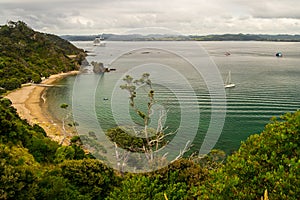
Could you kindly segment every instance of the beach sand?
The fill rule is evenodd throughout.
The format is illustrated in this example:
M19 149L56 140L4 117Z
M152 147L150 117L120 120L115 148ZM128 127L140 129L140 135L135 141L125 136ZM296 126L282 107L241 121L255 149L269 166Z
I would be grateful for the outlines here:
M64 132L62 128L61 124L55 123L51 117L46 111L42 104L44 104L44 100L42 97L44 91L47 87L36 85L30 85L30 84L11 92L5 97L12 101L12 106L16 108L19 115L22 119L26 119L30 125L37 124L41 126L46 132L48 137L60 143L63 141L64 136ZM41 84L51 84L60 79L66 76L75 75L79 73L78 71L70 71L70 72L51 75L48 79L43 80ZM68 138L62 143L66 145L69 144L69 138ZM72 135L67 129L67 135Z

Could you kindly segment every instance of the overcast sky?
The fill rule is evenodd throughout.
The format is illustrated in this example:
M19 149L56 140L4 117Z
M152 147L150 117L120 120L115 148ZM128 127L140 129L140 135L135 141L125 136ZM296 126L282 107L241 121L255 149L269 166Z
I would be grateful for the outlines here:
M259 33L276 34L281 33L296 34L300 34L300 0L195 0L117 0L0 0L0 23L4 24L9 20L22 20L35 30L62 35L63 34L87 34L110 33L123 33L135 29L149 27L162 27L176 31L183 34L196 34L200 35L211 34L234 33Z

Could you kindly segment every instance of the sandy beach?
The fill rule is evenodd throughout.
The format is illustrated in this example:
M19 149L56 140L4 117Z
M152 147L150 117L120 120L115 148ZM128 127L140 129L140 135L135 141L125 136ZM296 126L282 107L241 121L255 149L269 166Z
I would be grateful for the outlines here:
M44 102L42 95L46 88L45 86L29 84L21 88L11 92L5 97L12 101L12 105L16 108L19 115L22 119L26 119L30 124L37 124L41 126L46 132L49 137L54 140L60 143L64 137L64 132L61 125L54 123L52 117L44 110L46 109L41 106ZM69 72L52 75L48 78L42 81L41 84L45 84L50 85L54 82L66 76L79 74L79 71L71 71ZM64 144L68 144L68 139L64 140Z

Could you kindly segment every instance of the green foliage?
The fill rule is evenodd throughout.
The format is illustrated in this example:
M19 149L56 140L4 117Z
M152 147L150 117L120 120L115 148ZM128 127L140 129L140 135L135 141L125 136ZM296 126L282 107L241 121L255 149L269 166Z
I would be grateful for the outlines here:
M79 193L75 186L74 186L66 179L62 177L50 175L45 175L42 179L38 184L39 190L39 192L36 196L37 199L46 200L60 200L64 199L77 200L83 199L81 200L87 200L92 199L88 196L86 196Z
M120 128L108 130L107 135L117 146L134 152L143 152L148 162L149 166L153 169L162 166L166 161L166 157L159 156L156 152L158 152L160 148L163 148L167 143L166 137L174 133L165 134L163 125L162 121L164 117L162 113L160 117L157 122L156 130L148 127L151 119L152 107L155 103L154 95L154 91L152 88L152 84L149 73L144 73L140 79L135 79L129 75L127 75L122 79L125 83L124 85L120 85L120 88L127 91L129 94L129 104L134 111L139 117L143 122L142 124L143 128L138 128L139 130L134 129L131 131L124 131ZM136 89L139 86L148 86L148 99L145 103L146 106L139 106L134 102L137 96ZM126 165L127 161L126 159L122 161L118 157L118 162L123 162L122 166ZM135 164L139 158L131 158ZM140 161L138 169L142 166ZM124 167L119 170L123 171ZM119 167L122 163L118 163ZM141 111L145 109L145 112ZM144 107L142 109L139 107Z
M259 135L251 135L248 140L242 144L238 152L232 156L229 156L226 167L226 171L230 176L234 171L239 180L237 185L231 190L233 191L237 190L240 195L245 191L249 198L256 196L250 193L255 193L262 196L265 189L268 190L270 199L287 198L296 197L296 196L300 197L300 190L298 186L300 185L300 147L299 143L300 139L300 112L296 112L295 114L288 113L282 117L282 121L273 121L273 123L267 125L264 131Z
M112 128L106 131L106 134L111 141L116 143L118 147L128 150L132 152L144 152L143 146L144 147L148 148L152 148L155 144L156 143L149 144L146 137L145 136L144 130L138 133L134 132L132 129L124 127L115 127L117 128ZM147 131L150 136L152 137L148 137L149 140L153 140L156 138L155 133L157 131L151 128L148 128ZM166 144L166 140L162 140L159 145L159 147L160 147ZM139 136L136 135L138 134Z
M75 150L70 146L63 146L59 147L56 151L56 153L55 158L56 156L55 162L59 163L65 160L69 160L73 159L75 154Z
M149 177L141 175L136 175L134 176L126 179L122 181L121 186L120 188L115 188L115 189L110 195L107 199L111 200L120 199L124 200L139 199L145 199L143 200L152 199L156 199L155 196L159 196L162 197L162 195L160 194L163 189L163 185L159 183L158 177L154 179L154 180ZM159 198L162 199L164 198Z
M59 73L77 69L81 62L84 58L85 54L83 50L77 48L69 42L62 39L57 36L53 35L36 32L26 25L24 22L19 21L17 22L10 22L6 25L0 27L0 87L6 90L12 90L20 87L24 83L28 82L41 83L41 77L47 77L51 74ZM75 58L68 57L68 55L76 55Z
M105 197L111 189L112 185L116 182L116 178L113 170L104 165L101 161L93 159L86 159L82 160L75 161L73 160L69 161L65 161L59 165L61 170L60 175L65 178L76 187L79 192L92 198L93 199L101 199Z
M21 80L17 78L12 78L8 79L2 79L0 82L0 86L6 89L7 90L11 90L21 87Z
M140 79L136 79L134 80L130 75L126 75L123 79L123 80L125 83L124 85L120 85L120 88L124 90L127 90L129 94L130 104L130 105L140 117L144 120L144 124L147 125L148 125L149 116L149 112L154 102L154 91L152 88L152 83L149 77L150 77L150 74L148 73L144 73ZM135 104L136 92L137 85L138 86L143 84L149 86L150 90L149 91L148 98L149 96L148 109L148 114L143 113Z
M21 147L0 144L0 170L1 174L0 179L0 199L30 199L34 197L36 193L37 187L36 181L37 179L35 172L38 168L39 165L35 161L32 155L25 149Z
M39 166L38 162L37 164L33 156L29 153L27 149L18 146L7 144L0 144L0 158L4 159L5 158L4 162L8 165L18 166L35 167Z
M264 196L266 197L266 190L270 199L300 199L300 193L299 189L300 181L300 150L299 146L300 116L300 111L293 114L288 113L279 120L273 119L272 123L268 124L265 129L260 135L256 134L249 137L247 141L243 142L239 150L227 159L225 164L220 164L224 159L224 153L214 150L212 153L201 159L194 158L190 161L182 159L173 163L167 167L152 173L126 176L119 186L115 187L107 199L164 199L166 194L168 199L259 199Z
M87 156L82 148L83 143L82 142L79 136L73 136L70 141L71 142L70 147L71 145L75 152L75 154L73 158L74 159L78 160L79 159L90 158L88 154Z
M55 142L46 137L45 136L45 132L42 128L37 125L31 126L24 120L20 119L15 110L11 105L10 100L6 99L0 99L0 122L1 126L0 133L0 142L5 144L9 143L18 144L28 149L30 153L34 156L35 160L39 162L53 162L55 155L56 150L59 145Z
M64 103L59 106L64 109L68 108L68 104Z
M8 99L0 99L0 174L0 199L94 199L109 192L110 184L115 180L113 171L105 166L97 160L81 160L77 162L66 162L66 160L73 159L83 159L87 157L81 147L77 143L73 143L69 146L62 146L46 137L43 129L37 125L31 126L25 121L20 119ZM73 173L78 175L73 177ZM58 166L59 161L62 164Z
M209 169L201 166L193 161L185 158L181 158L181 159L175 161L166 167L158 170L148 174L151 176L157 176L161 177L159 178L162 183L169 184L171 183L174 184L179 182L186 183L186 185L190 187L192 186L199 185L204 181L205 181L208 176L209 172Z
M197 195L211 199L257 199L264 195L264 190L268 191L270 199L300 199L300 191L299 187L300 183L300 147L299 143L300 139L300 111L293 114L288 113L279 120L273 119L272 123L268 124L260 135L256 134L249 137L246 142L243 142L239 150L233 155L228 157L225 165L217 170L212 172L210 177L206 184L197 189Z
M86 158L86 155L82 148L80 146L73 144L72 145L66 146L61 146L56 149L54 162L56 163L60 163L64 161L65 160L78 160Z
M0 95L7 92L8 91L4 88L0 87Z
M34 195L35 197L37 193L36 175L33 169L24 167L22 166L18 166L16 167L11 165L7 165L1 161L0 166L1 175L0 180L0 198L3 199L34 199Z
M190 199L189 195L189 188L200 185L207 179L209 170L207 168L203 168L199 165L192 161L187 159L181 159L172 163L168 166L159 170L150 173L133 175L134 174L129 174L124 178L119 187L115 187L108 198L109 199L165 199L165 194L168 199Z
M159 180L159 176L152 177L140 175L136 175L129 178L127 178L122 182L120 187L111 192L109 197L106 199L113 200L117 199L128 200L138 199L153 200L160 200L165 199L165 195L169 199L175 200L188 199L187 193L188 189L187 183L183 182L164 184Z
M42 163L53 163L56 158L56 152L58 147L59 149L59 144L55 142L50 139L45 137L41 138L37 137L32 137L31 140L26 143L25 147L27 147L32 155L33 155L36 161Z
M74 144L82 145L82 143L80 137L81 136L73 136L70 141L73 145Z
M120 148L132 151L133 152L138 152L142 151L143 146L147 145L146 139L141 137L137 137L129 134L127 133L129 132L120 127L116 127L116 128L109 129L106 133L106 134L111 141L116 143Z

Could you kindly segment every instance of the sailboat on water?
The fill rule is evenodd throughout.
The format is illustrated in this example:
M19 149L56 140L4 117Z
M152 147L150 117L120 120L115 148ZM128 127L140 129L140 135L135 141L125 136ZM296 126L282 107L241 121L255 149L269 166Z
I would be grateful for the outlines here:
M226 81L224 85L225 88L231 88L235 87L235 84L231 82L231 72L230 70L226 79Z

